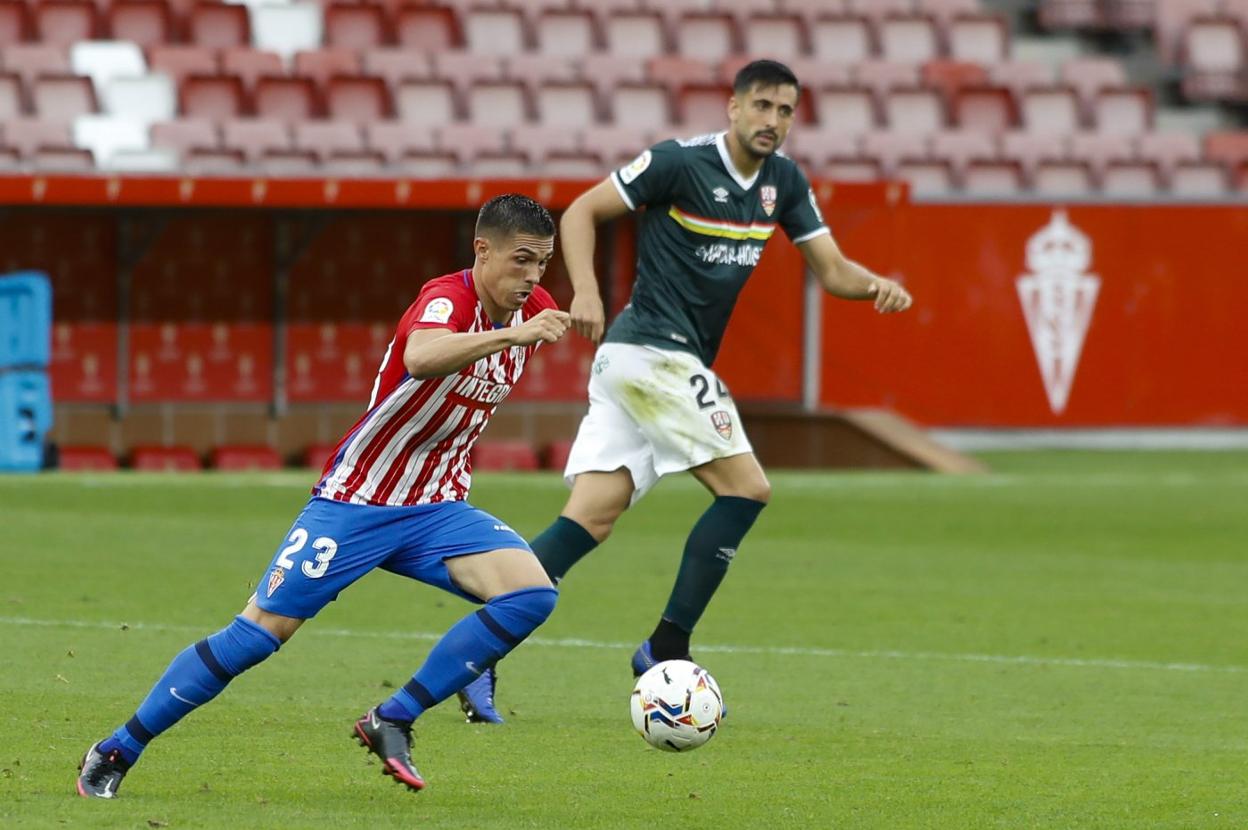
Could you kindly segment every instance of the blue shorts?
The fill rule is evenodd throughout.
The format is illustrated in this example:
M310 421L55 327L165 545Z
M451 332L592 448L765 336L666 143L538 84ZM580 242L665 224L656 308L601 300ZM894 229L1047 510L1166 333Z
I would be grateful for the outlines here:
M410 506L357 505L313 496L297 518L260 581L255 595L257 605L267 612L303 619L311 618L344 589L377 567L424 582L475 602L482 600L467 594L452 582L444 560L451 558L502 549L531 550L525 540L499 519L462 501Z

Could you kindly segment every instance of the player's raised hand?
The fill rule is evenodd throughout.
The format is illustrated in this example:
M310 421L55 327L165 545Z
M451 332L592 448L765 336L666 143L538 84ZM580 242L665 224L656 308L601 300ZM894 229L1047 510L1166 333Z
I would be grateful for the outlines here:
M576 332L595 343L599 342L603 334L605 319L604 307L600 297L596 294L582 293L577 293L572 300L569 310L571 315L571 324Z
M560 339L566 332L570 324L571 318L570 314L561 310L548 308L516 327L514 331L517 339L516 345L526 346L541 342L553 343Z
M886 278L876 277L869 291L870 295L874 297L874 308L881 313L888 313L904 311L912 305L912 299L908 292L897 282Z

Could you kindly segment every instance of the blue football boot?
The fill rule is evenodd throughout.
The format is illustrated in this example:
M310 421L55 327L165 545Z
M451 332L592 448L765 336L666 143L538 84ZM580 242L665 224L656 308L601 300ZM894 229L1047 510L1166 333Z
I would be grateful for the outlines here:
M505 721L495 708L494 699L497 677L495 667L489 667L470 683L457 693L461 709L469 723L485 723L500 724Z
M645 640L635 651L631 659L631 666L634 677L638 677L659 662L653 655L649 640ZM686 654L682 657L672 659L680 659L695 662L690 655ZM722 717L727 717L727 707L723 706Z

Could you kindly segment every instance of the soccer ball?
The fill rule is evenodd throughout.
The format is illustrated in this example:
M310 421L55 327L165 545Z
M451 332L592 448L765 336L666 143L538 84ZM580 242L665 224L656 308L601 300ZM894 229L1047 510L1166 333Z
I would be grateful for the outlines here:
M715 734L723 714L723 698L717 683L706 670L692 662L684 660L669 660L657 664L640 676L631 695L630 706L633 724L638 733L650 744L664 751L677 752L695 749L707 743Z

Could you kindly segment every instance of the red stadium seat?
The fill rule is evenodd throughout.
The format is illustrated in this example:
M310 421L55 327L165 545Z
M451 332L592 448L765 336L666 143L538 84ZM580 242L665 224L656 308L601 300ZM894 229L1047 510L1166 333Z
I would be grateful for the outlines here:
M508 57L505 62L506 71L505 75L523 83L532 95L542 84L570 84L580 82L591 83L583 77L577 61L566 57L537 54L522 54Z
M222 146L242 152L248 163L257 163L266 152L283 152L293 149L290 127L282 121L269 119L243 119L225 121L222 125Z
M1021 168L1017 163L1007 160L983 160L975 159L968 164L963 180L963 191L971 194L991 196L1015 196L1022 190L1024 181Z
M95 162L91 151L71 146L42 146L35 149L30 159L33 167L40 172L76 173L90 173L95 171Z
M878 121L876 108L872 93L868 89L860 87L828 87L816 90L813 96L817 119L822 129L855 134L862 134L876 128Z
M679 116L679 122L687 132L707 132L718 131L726 123L728 102L732 95L731 87L711 85L691 85L680 90L677 97L677 108Z
M1199 141L1195 135L1187 132L1153 132L1140 135L1135 139L1137 156L1141 159L1156 162L1163 179L1168 179L1173 168L1179 163L1200 161L1201 149Z
M40 147L65 147L72 146L72 138L69 123L63 120L49 121L36 118L8 120L4 125L5 144L17 150L23 158L32 158Z
M956 178L952 167L948 162L938 159L904 158L899 162L895 177L909 184L912 193L923 196L945 194L956 191Z
M60 446L57 453L58 467L61 471L72 472L91 472L112 471L118 468L118 461L109 450L103 447L87 446Z
M247 112L247 101L242 80L236 75L203 75L193 74L186 77L180 88L180 111L184 117L205 119L215 121L241 117Z
M254 445L225 445L214 449L211 454L211 467L220 471L229 471L276 470L282 468L281 459L276 450L268 446Z
M904 14L887 16L881 22L879 29L880 52L884 59L915 64L919 64L939 57L941 53L938 30L934 19L924 15Z
M646 62L646 75L651 82L665 85L671 94L675 94L684 87L695 85L710 85L716 83L715 73L710 62L704 60L678 56L663 56L654 58Z
M173 149L182 157L193 149L200 148L212 149L220 145L216 122L200 119L182 119L153 124L150 131L151 142L153 147Z
M263 76L280 76L286 74L286 69L281 57L276 52L254 49L249 46L227 48L220 51L222 70L227 74L239 76L248 95L253 95L258 79Z
M454 12L448 8L424 5L420 3L410 3L400 7L396 17L396 37L398 45L405 48L434 53L459 48L463 43L462 33Z
M480 156L499 156L507 151L505 134L495 126L467 124L438 127L438 146L454 155L459 165L464 166L471 165Z
M64 75L73 74L66 48L62 46L39 44L12 44L3 47L0 51L0 64L6 72L12 72L21 76L25 84L29 87L37 76L42 74L55 75Z
M1208 133L1204 138L1204 152L1205 158L1211 161L1222 163L1233 169L1237 169L1248 161L1248 131L1244 130L1236 131L1216 131Z
M1034 87L1043 87L1052 85L1055 79L1052 67L1048 64L1036 61L1006 61L991 65L988 68L990 82L994 85L1007 88L1016 97L1020 97L1025 90Z
M361 152L366 149L361 129L355 124L333 120L318 122L307 122L294 125L293 130L294 144L295 148L312 152L323 163L334 153L348 154Z
M561 9L549 9L538 14L534 23L535 46L538 53L546 56L579 57L595 53L600 47L596 23L591 13L587 10Z
M400 160L400 168L403 174L417 178L443 178L457 175L461 172L454 155L448 152L436 151L432 152L408 152Z
M309 120L318 116L320 109L315 87L312 81L306 78L285 76L261 76L256 83L254 104L257 117L280 120L288 123Z
M611 54L598 54L588 56L581 60L581 74L584 79L594 85L601 100L606 100L613 94L616 87L625 84L643 84L647 80L646 61L632 59L626 56Z
M1004 134L1001 138L1001 155L1004 160L1017 164L1025 177L1030 178L1041 161L1062 161L1067 157L1065 137L1040 133L1012 132Z
M17 0L3 0L0 4L0 48L7 48L20 43L26 39L30 26L27 3Z
M563 472L566 467L573 443L571 440L560 440L552 442L546 446L541 454L542 467Z
M800 56L806 52L806 44L801 19L795 15L790 15L762 12L750 16L741 21L740 27L744 54L752 55ZM799 74L799 80L806 81Z
M540 85L535 91L534 99L536 116L538 124L560 125L572 129L588 126L600 121L595 93L592 86L583 82L574 83L549 83Z
M982 86L987 84L989 79L986 69L979 64L955 60L937 60L928 62L921 67L921 81L922 85L939 90L947 102L952 103L961 89L968 87Z
M395 95L396 110L399 119L426 124L443 124L459 120L453 89L449 82L440 80L405 81L400 84Z
M518 9L496 8L470 8L461 16L466 49L471 52L499 56L517 54L527 51L528 42L524 17Z
M1153 102L1151 89L1142 87L1126 87L1114 89L1102 89L1096 96L1093 102L1091 121L1098 131L1119 134L1138 135L1151 130L1153 121Z
M797 130L791 133L785 145L785 152L798 159L811 169L818 169L824 167L830 159L840 159L863 158L860 135L852 132L838 132L831 128L812 128ZM878 162L872 159L872 163L878 171Z
M46 44L68 46L79 41L96 39L101 29L97 7L91 0L44 0L33 8L33 25L34 39Z
M264 152L259 161L260 168L268 175L277 176L307 176L317 174L319 166L316 156L309 151L292 149L293 150L269 150Z
M0 74L0 118L4 121L22 116L25 108L21 79L17 74Z
M335 47L308 51L299 51L294 55L293 74L311 79L321 91L327 86L329 79L332 75L359 75L361 71L360 53L349 47ZM266 74L282 74L280 71Z
M108 9L106 17L107 30L112 39L134 42L145 49L172 42L173 23L168 4L163 0L116 0Z
M1083 122L1074 89L1067 86L1056 85L1048 87L1027 89L1023 94L1020 103L1023 129L1033 132L1055 134L1069 134L1080 129Z
M364 73L383 78L391 90L396 89L403 80L425 80L431 77L430 61L427 55L414 52L408 49L399 48L395 49L371 49L363 53Z
M503 151L498 153L488 153L477 156L465 169L466 175L476 178L521 178L531 175L525 155L509 151Z
M1070 136L1067 145L1069 158L1085 162L1089 165L1096 180L1100 181L1106 169L1111 163L1133 161L1135 157L1134 144L1130 135L1098 132L1096 133L1077 133Z
M247 164L244 154L239 150L228 148L194 148L183 156L183 166L188 174L198 176L231 175L243 175L247 170Z
M498 471L535 470L539 468L538 454L530 444L521 440L495 440L478 442L472 450L472 466L474 470L485 471Z
M502 128L529 121L529 103L525 88L520 82L477 82L468 91L466 100L468 120L476 124L489 125Z
M1104 89L1123 87L1127 84L1126 73L1121 63L1115 59L1098 57L1086 57L1069 60L1063 63L1059 70L1060 82L1075 88L1084 112L1090 114L1097 94Z
M944 103L938 91L916 87L908 89L895 89L885 94L882 104L882 113L884 121L888 128L895 131L930 134L944 128L946 123Z
M459 96L465 96L469 87L479 83L499 83L510 80L504 71L504 63L501 57L458 51L436 53L432 58L432 77L446 81L452 84Z
M393 117L393 108L388 89L382 78L366 76L336 76L330 78L325 94L326 114L330 119L358 124L387 119Z
M1107 196L1152 198L1161 191L1161 177L1157 164L1149 161L1110 161L1103 170L1100 180L1100 191Z
M877 160L866 157L844 157L832 156L821 166L817 170L819 176L835 181L854 182L872 182L881 180L883 176Z
M1202 17L1193 19L1183 33L1181 44L1181 57L1185 67L1183 89L1185 96L1194 100L1248 100L1248 48L1245 44L1245 34L1248 24L1228 17Z
M926 159L926 139L923 134L911 132L881 132L873 131L863 136L860 146L862 155L876 159L885 176L892 177L897 174L899 164L903 159L914 160Z
M929 142L929 153L931 157L948 163L956 180L961 181L967 166L973 158L994 159L997 155L997 148L991 134L973 131L950 131L938 133L932 136Z
M598 155L610 169L614 169L637 157L651 143L649 134L644 130L625 124L589 126L580 132L581 150Z
M209 75L215 74L221 70L215 50L197 46L161 45L151 47L148 51L148 61L151 71L167 74L180 86L184 79L190 74Z
M920 86L920 65L912 63L907 63L890 60L872 60L860 62L854 69L854 80L856 85L869 87L878 101L883 101L886 93L897 88L911 88Z
M214 2L201 2L191 9L188 25L188 39L190 43L205 47L220 49L249 46L251 42L251 32L247 9L245 6Z
M1090 195L1095 189L1091 171L1085 162L1073 160L1063 161L1040 161L1031 177L1031 189L1036 193L1048 196L1066 197Z
M830 15L818 17L814 20L810 33L812 55L816 58L825 61L839 63L857 63L872 57L876 52L874 41L869 22L866 17L849 15Z
M642 11L633 13L613 15L605 20L603 33L606 50L610 54L627 58L634 61L639 61L668 53L668 48L663 21L659 13Z
M1198 17L1210 17L1218 14L1221 4L1216 0L1166 0L1157 4L1155 42L1162 61L1168 64L1174 64L1180 54L1182 34L1192 20Z
M988 65L1006 60L1010 53L1010 41L1008 25L1001 14L971 14L958 14L948 24L947 32L950 58Z
M405 122L377 122L364 125L367 147L380 153L387 164L394 165L407 153L434 153L437 147L437 136L432 126Z
M131 452L131 467L137 471L152 472L185 472L201 470L201 460L192 448L181 446L164 447L160 446L135 446Z
M708 62L716 62L739 52L739 48L735 22L730 15L711 11L684 13L676 21L672 33L676 54Z
M382 5L370 2L346 2L335 0L325 8L324 39L328 46L346 48L364 53L394 40Z
M34 114L44 120L72 121L76 116L97 112L95 93L91 80L85 77L72 75L41 75L35 79L31 92L31 107Z
M854 67L850 64L806 58L796 58L787 63L798 78L804 89L811 90L827 86L847 86L851 84ZM731 84L733 79L725 78L726 82Z
M1206 197L1219 198L1226 195L1230 188L1230 177L1227 168L1221 162L1200 161L1196 162L1181 162L1175 165L1169 180L1169 189L1172 194L1185 197Z
M606 109L608 120L646 130L667 129L673 122L670 99L665 86L654 84L622 84L616 87Z

